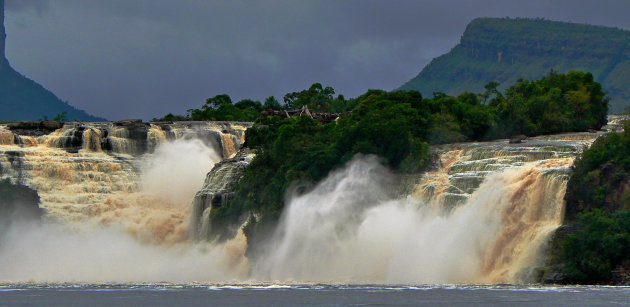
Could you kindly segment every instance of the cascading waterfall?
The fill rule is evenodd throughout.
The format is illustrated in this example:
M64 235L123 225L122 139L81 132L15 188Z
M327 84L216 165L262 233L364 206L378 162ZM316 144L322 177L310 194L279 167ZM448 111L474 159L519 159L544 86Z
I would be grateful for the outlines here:
M6 126L0 126L0 178L10 178L14 181L25 184L38 191L49 218L57 219L67 224L76 224L97 217L107 223L119 217L121 209L136 204L152 204L155 210L148 210L151 206L138 206L148 208L141 215L148 220L149 213L172 203L187 208L191 198L200 187L207 172L222 158L230 158L219 153L223 151L234 152L244 141L244 132L248 125L239 123L168 123L152 124L135 121L113 123L67 123L62 128L47 134L36 130L14 132ZM182 216L183 221L186 217L186 211L162 215ZM221 142L230 139L228 143Z
M7 282L31 281L46 282L155 282L162 281L185 282L193 280L227 280L235 278L245 278L248 267L244 256L246 245L244 234L240 232L236 238L221 244L199 243L192 244L188 235L189 205L195 193L201 186L206 174L223 156L221 152L234 152L244 141L244 134L247 124L217 123L144 124L135 122L132 126L96 123L66 124L63 128L48 134L33 136L15 133L0 125L0 132L3 142L0 147L0 176L29 185L38 190L47 213L43 224L33 223L14 226L0 238L0 281ZM14 140L33 138L36 142L32 146ZM215 143L229 138L229 143Z
M394 176L386 173L374 158L355 159L347 168L337 172L308 194L293 198L269 250L255 268L256 276L271 280L360 282L377 283L494 283L523 282L528 277L523 270L539 264L538 253L551 231L560 225L562 204L568 169L572 162L571 158L558 159L528 163L522 166L491 174L464 203L447 211L435 210L435 205L412 198L400 199L387 198L386 188Z
M394 194L403 180L380 165L374 156L359 156L329 176L306 194L290 194L276 232L258 254L245 257L247 243L242 227L233 239L221 243L190 240L190 234L211 231L206 223L189 217L208 216L215 204L223 205L235 180L254 156L251 152L237 150L244 140L245 124L184 123L147 125L133 124L70 124L48 135L17 134L0 125L0 175L26 184L39 191L49 219L42 224L26 224L13 227L0 241L0 281L75 282L258 282L263 281L357 283L516 283L529 281L533 268L542 263L541 254L550 235L561 222L564 193L572 162L600 133L580 133L532 138L521 144L509 144L505 141L443 145L433 148L439 160L434 169L412 179L411 193L404 197ZM214 163L231 156L211 172L205 176Z
M263 279L318 282L322 281L384 283L519 283L532 281L534 268L543 264L542 252L551 234L562 223L563 199L573 160L592 144L600 133L577 133L530 138L523 144L509 144L504 140L492 142L453 144L435 147L435 154L440 158L436 167L417 179L410 196L402 199L386 194L396 176L389 174L371 157L356 159L345 168L334 173L309 193L289 199L280 224L266 251L254 265L254 276Z

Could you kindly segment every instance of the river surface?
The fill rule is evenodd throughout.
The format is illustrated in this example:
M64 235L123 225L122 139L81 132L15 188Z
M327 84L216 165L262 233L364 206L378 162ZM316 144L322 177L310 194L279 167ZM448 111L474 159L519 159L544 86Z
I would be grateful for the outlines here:
M375 285L331 285L325 284L303 285L282 285L270 284L248 285L205 285L197 284L181 285L167 284L121 285L49 285L22 284L0 286L0 306L111 306L115 305L134 306L179 306L183 305L242 306L347 306L353 305L368 306L403 306L434 305L451 306L492 305L510 306L523 305L574 306L630 305L630 287L571 286L567 287L495 285L490 286L466 285L445 285L397 286Z

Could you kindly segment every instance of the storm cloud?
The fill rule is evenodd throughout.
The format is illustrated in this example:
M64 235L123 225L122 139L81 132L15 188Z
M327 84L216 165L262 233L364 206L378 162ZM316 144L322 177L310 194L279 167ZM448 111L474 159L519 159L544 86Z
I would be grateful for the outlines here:
M331 87L347 97L357 96L370 88L394 89L413 77L433 58L447 52L456 45L468 22L477 17L534 17L609 26L630 29L630 1L543 0L531 1L480 0L476 1L220 1L185 0L6 0L7 56L14 68L43 85L74 106L108 119L141 118L148 119L171 112L185 115L186 109L201 107L206 98L223 93L229 94L235 101L245 98L262 99L273 94L280 100L285 93L303 89L316 81Z

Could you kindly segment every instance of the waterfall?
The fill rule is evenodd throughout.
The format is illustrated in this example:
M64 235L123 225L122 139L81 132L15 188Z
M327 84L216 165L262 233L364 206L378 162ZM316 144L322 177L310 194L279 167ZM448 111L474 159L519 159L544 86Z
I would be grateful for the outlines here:
M290 190L276 231L246 258L247 242L244 230L248 223L260 220L259 216L235 227L234 237L221 243L212 240L213 226L209 224L212 208L225 205L254 154L246 149L240 149L247 123L123 123L70 123L55 131L29 131L0 124L0 176L24 183L39 192L47 214L45 224L13 226L0 241L0 282L22 282L31 280L45 282L247 282L254 281L415 284L472 283L521 283L531 281L532 269L544 263L543 252L549 237L562 221L564 194L572 163L601 133L576 133L530 138L521 144L509 144L507 140L489 142L450 144L433 147L435 166L424 174L402 177L383 167L374 156L357 156L344 167L334 171L305 195ZM401 189L401 182L410 187Z
M515 283L528 281L528 269L540 264L539 252L552 230L560 225L564 190L567 179L566 171L572 162L571 158L558 159L527 163L521 166L490 174L466 200L448 210L441 210L433 203L427 203L413 198L399 199L388 197L387 188L394 177L381 167L373 157L355 159L348 167L333 174L310 193L292 198L268 251L256 265L253 275L264 279L298 281L324 281L382 283Z
M188 219L187 210L190 200L201 186L205 175L215 163L231 156L224 156L222 152L233 153L243 144L245 131L250 123L210 122L145 123L133 120L110 123L66 123L59 129L44 130L40 122L20 122L0 126L0 178L9 178L37 190L42 200L41 206L46 209L47 217L68 224L78 224L97 217L103 223L110 223L120 215L123 208L138 207L148 208L136 212L148 220L151 215L146 212L162 211L161 216L178 216L183 221ZM187 209L183 210L168 209L173 203ZM128 224L139 223L138 218ZM161 218L151 220L154 224Z
M123 123L67 123L63 128L50 132L20 129L0 124L0 177L19 181L37 190L46 213L43 224L25 223L13 226L0 237L0 282L24 282L28 281L49 282L156 282L165 281L180 282L241 279L245 279L249 264L244 256L247 245L243 232L239 231L236 237L221 244L192 243L189 236L190 202L203 183L206 173L223 158L224 149L234 153L243 143L247 123L145 123L135 122L130 125ZM16 142L31 138L36 142ZM229 138L229 144L220 142Z
M233 189L242 177L246 168L256 155L251 149L243 148L236 153L234 157L217 163L207 175L202 188L196 193L192 203L192 211L190 225L191 236L198 240L209 240L213 239L213 235L210 223L210 214L213 207L218 207L227 205L228 200L232 198Z
M398 176L390 173L377 163L375 157L358 157L343 169L336 171L309 193L302 195L295 194L288 200L278 229L253 269L254 276L262 279L322 282L326 281L372 283L519 283L533 281L533 269L543 264L542 253L553 231L561 225L564 208L563 199L573 160L592 144L601 133L576 133L530 138L520 144L508 144L507 139L491 142L451 144L433 147L437 160L434 168L413 180L403 179L412 182L411 194L407 197L391 196L392 182L396 182Z

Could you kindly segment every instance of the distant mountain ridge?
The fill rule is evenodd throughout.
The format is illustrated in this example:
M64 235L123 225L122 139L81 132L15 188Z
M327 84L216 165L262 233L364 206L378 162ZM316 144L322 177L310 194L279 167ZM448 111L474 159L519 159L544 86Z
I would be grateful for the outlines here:
M88 121L106 121L104 118L96 117L76 108L61 100L53 93L34 81L25 77L11 67L5 55L5 46L6 34L4 24L4 0L0 0L0 113L0 120L5 121L51 119L62 112L66 112L66 119L71 121L75 120Z
M465 91L483 92L486 84L491 81L499 81L503 88L512 85L518 78L537 79L548 73L552 69L561 72L572 70L580 70L592 72L598 82L602 83L604 89L612 99L610 111L614 113L623 112L625 107L630 107L630 83L627 76L630 76L630 31L607 27L545 20L541 19L509 18L478 18L469 23L459 43L450 52L434 59L415 77L399 88L403 90L419 90L424 96L430 96L434 92L442 92L452 95L457 95Z

